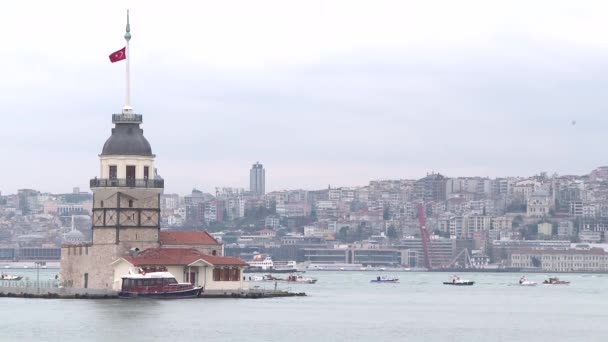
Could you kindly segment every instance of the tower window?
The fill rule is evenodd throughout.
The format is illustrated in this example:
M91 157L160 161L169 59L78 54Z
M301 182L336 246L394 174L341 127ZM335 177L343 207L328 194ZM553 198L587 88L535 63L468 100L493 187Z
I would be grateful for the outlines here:
M146 181L149 177L149 168L148 166L144 166L144 178Z
M112 179L117 179L117 166L115 165L110 165L109 168L109 178Z
M104 206L104 201L102 201L104 200L100 201L100 207L103 208Z
M133 200L129 200L129 202L128 203L130 208L134 207L133 206Z

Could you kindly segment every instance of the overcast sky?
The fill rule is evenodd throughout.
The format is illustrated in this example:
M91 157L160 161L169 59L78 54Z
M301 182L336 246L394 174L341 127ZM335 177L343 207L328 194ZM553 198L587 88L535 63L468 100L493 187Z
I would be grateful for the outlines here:
M88 180L99 175L98 155L111 130L111 113L119 113L124 103L124 62L110 64L108 54L124 46L125 10L131 9L131 71L133 108L144 115L144 131L153 148L159 173L165 178L166 192L188 193L194 187L212 192L215 186L248 187L248 169L258 160L266 167L266 190L364 185L371 179L419 178L432 171L451 176L528 176L542 171L580 175L608 162L607 140L608 86L608 3L604 1L309 1L98 1L55 1L16 1L4 3L0 12L1 45L0 70L1 123L0 128L0 190L4 195L25 187L54 192L69 191L74 185L88 190Z

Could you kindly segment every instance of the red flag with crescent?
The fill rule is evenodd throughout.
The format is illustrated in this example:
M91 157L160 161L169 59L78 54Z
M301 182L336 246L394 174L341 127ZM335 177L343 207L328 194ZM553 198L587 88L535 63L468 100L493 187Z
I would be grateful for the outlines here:
M111 62L112 63L120 61L126 59L126 47L123 47L123 48L109 55L109 58Z

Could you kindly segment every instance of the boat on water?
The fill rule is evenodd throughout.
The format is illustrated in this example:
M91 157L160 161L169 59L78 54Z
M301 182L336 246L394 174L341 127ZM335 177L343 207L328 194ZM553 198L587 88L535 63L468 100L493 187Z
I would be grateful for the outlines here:
M271 274L267 274L263 276L255 276L249 277L249 281L266 281L277 282L298 283L302 283L313 284L317 282L316 278L305 277L300 274L293 273L295 274L291 274L286 278L280 278L276 277Z
M528 280L525 276L522 276L519 280L519 285L522 286L536 286L537 284L536 282Z
M149 272L151 273L131 274L122 277L122 286L121 290L118 294L118 298L135 298L142 297L147 298L170 299L195 298L199 296L203 288L189 283L178 283L174 276L169 272Z
M271 256L262 254L255 254L252 260L248 261L248 267L244 269L244 273L265 273L269 272L278 273L292 273L298 271L297 266L295 261L273 261Z
M3 274L0 275L0 280L17 281L21 280L23 277L21 276L17 276L3 273Z
M543 284L556 285L566 285L571 283L568 281L561 280L557 277L551 277L543 281Z
M452 276L448 282L443 282L444 285L466 286L469 286L474 285L474 281L472 281L459 278L461 277L456 276Z
M284 279L275 277L271 274L267 274L262 276L257 275L251 276L249 277L249 281L254 281L258 282L263 281L284 281Z
M314 284L318 281L316 280L318 279L314 278L305 277L300 274L291 274L287 277L286 282L293 283L301 283Z
M399 281L399 279L397 278L385 276L379 276L375 279L370 280L370 282L375 283L398 283Z

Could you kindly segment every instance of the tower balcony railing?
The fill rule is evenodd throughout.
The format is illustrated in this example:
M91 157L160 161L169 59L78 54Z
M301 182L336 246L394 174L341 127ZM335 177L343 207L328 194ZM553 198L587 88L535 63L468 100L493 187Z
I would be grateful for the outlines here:
M112 117L112 122L115 123L142 123L143 121L143 116L140 114L113 114Z
M109 187L118 187L141 188L164 188L164 179L160 178L152 179L101 179L95 178L90 180L90 188Z

